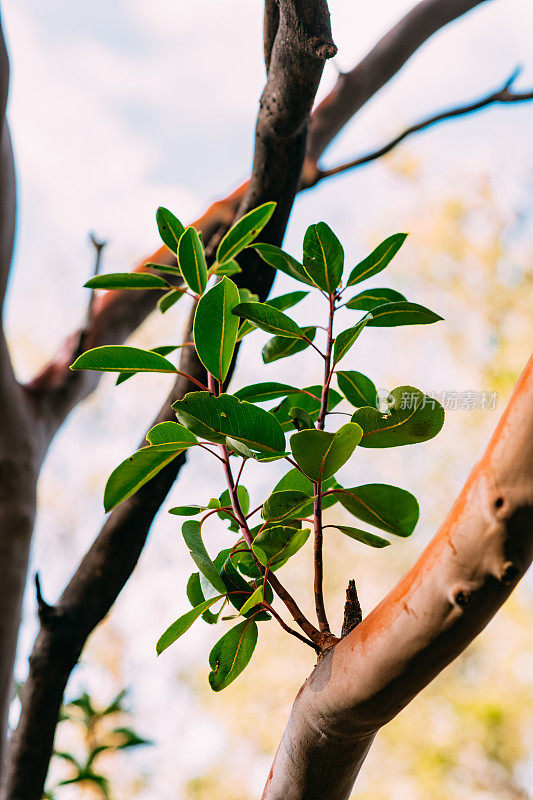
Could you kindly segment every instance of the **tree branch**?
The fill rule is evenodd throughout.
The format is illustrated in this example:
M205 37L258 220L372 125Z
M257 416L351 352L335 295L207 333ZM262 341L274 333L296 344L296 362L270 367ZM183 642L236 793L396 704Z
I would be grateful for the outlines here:
M312 163L316 163L326 148L348 122L361 108L372 97L395 75L419 47L441 28L487 0L422 0L391 29L351 71L339 75L336 85L315 110L314 123L307 143L307 159Z
M369 163L386 155L409 136L433 126L443 121L467 115L480 110L494 104L503 104L525 102L533 99L533 91L521 92L512 92L512 84L517 76L516 71L507 82L498 90L474 102L446 110L410 126L383 146L353 160L328 169L317 169L316 178L313 185L326 178L334 176Z
M346 800L377 731L397 714L479 634L507 598L529 566L533 555L533 357L523 374L482 459L471 474L445 523L410 571L372 613L325 655L299 692L263 795L263 800Z
M43 622L30 659L30 672L22 693L20 719L11 743L0 795L3 800L41 800L60 706L68 678L80 655L88 636L109 610L134 569L152 522L185 460L180 456L131 498L114 510L61 597L52 615ZM273 45L267 81L258 117L253 172L240 213L266 200L278 200L278 205L266 235L272 243L281 244L298 185L305 149L306 124L324 65L323 55L330 34L326 3L307 0L294 6L292 0L281 0L279 28ZM241 263L245 285L259 294L268 294L274 275L272 270L265 274L256 259ZM204 372L193 348L183 348L179 368L199 381ZM161 411L156 422L175 418L170 404L192 388L183 377L178 376L172 395ZM298 24L299 28L296 38L291 36L289 26ZM185 339L192 338L192 315ZM310 45L303 47L303 34L310 36ZM278 92L278 102L273 106L273 92Z

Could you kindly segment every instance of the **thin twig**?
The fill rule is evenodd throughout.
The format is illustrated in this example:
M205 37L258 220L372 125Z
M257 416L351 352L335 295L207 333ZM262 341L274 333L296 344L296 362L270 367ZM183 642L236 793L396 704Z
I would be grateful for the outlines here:
M408 137L443 121L470 114L497 103L516 103L528 101L533 99L533 91L522 92L516 93L512 91L512 85L519 73L516 69L511 76L500 89L474 102L446 110L423 120L410 126L382 147L350 161L328 169L318 169L316 179L312 185L316 185L319 181L364 165L374 161L387 154Z

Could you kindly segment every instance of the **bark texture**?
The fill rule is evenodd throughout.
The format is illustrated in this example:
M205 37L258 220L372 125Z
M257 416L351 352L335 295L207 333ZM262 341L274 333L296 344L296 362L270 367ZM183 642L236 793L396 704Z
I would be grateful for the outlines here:
M442 527L410 571L368 617L332 649L326 653L299 692L264 792L262 800L346 800L377 731L400 711L475 638L502 605L530 565L533 554L533 357L523 374L483 457L474 469Z

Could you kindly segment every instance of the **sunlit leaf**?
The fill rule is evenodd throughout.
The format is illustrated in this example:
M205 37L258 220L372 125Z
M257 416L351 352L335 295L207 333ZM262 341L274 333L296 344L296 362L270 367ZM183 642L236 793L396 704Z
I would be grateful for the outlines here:
M360 441L363 432L360 426L353 423L347 423L334 433L318 430L304 430L294 434L290 438L290 445L294 458L299 466L310 479L316 482L332 477L349 459Z
M220 265L233 258L243 249L253 241L261 230L265 227L274 212L276 205L274 202L267 202L244 215L229 230L219 244L216 255L216 260Z
M185 542L195 563L200 571L216 591L222 594L226 594L226 588L216 568L208 554L201 536L201 532L200 523L195 520L188 520L182 524L182 534Z
M209 599L187 612L180 617L168 627L159 639L156 645L156 649L157 655L159 655L185 633L202 614L224 596L222 595Z
M223 382L226 376L230 366L236 342L239 323L238 318L231 313L233 309L239 302L239 292L235 284L228 277L223 277L221 281L206 292L199 300L194 319L194 341L198 356L205 367L218 381Z
M399 233L391 236L386 239L366 258L362 261L352 270L347 283L348 286L354 285L381 272L388 265L399 250L407 237L407 233Z
M245 669L251 658L257 642L258 634L258 628L254 620L247 619L234 627L223 636L213 647L209 656L209 663L211 670L209 677L210 686L215 691L220 691L226 687Z
M157 424L147 432L146 438L150 445L156 446L161 450L179 450L197 444L197 439L193 433L183 426L171 421L166 421Z
M106 512L130 497L180 454L187 447L192 445L185 445L180 449L167 450L159 447L144 447L125 460L112 472L107 481L104 494L104 507Z
M172 407L176 412L179 421L195 434L216 442L224 443L226 436L244 443L249 449L276 453L284 450L285 440L280 424L272 414L258 407L227 394L215 397L206 392L193 392L186 395L183 400L175 402Z
M128 346L116 345L107 345L91 349L81 354L71 366L71 370L84 370L126 372L151 372L176 373L176 369L172 363L154 351L148 351Z
M344 252L341 244L329 226L323 221L308 227L304 237L303 248L303 263L306 271L317 286L331 295L335 292L341 281L344 263Z
M362 521L398 536L407 537L411 535L417 523L419 516L419 507L416 498L409 492L398 487L385 484L368 484L350 488L334 489L335 493L345 509Z
M364 328L372 318L372 314L368 314L354 326L341 332L336 336L333 349L333 365L337 364L349 351L357 339Z
M372 317L367 324L370 326L385 327L389 327L409 325L429 324L443 320L441 316L423 306L405 301L389 303L374 308L372 312Z
M386 288L376 288L374 289L369 289L358 294L347 303L346 307L352 310L361 310L370 311L374 308L387 303L407 300L400 292Z
M437 435L444 423L444 410L438 402L412 386L401 386L393 390L389 396L389 410L384 414L374 408L364 407L357 410L352 417L352 421L360 425L363 430L363 436L360 443L360 447L380 448L413 444L426 441Z
M160 346L153 348L149 351L156 353L162 356L166 356L173 352L181 346L173 345L166 346ZM137 374L134 370L133 372L128 372L120 373L117 378L115 385L119 385L132 377Z
M367 406L378 407L379 398L375 384L367 377L361 373L356 371L340 371L336 373L339 388L349 402L355 407Z
M203 247L198 234L194 227L188 227L184 232L179 241L177 254L180 270L186 282L191 290L197 294L202 294L205 289L207 281L207 267Z
M131 272L129 273L116 273L112 274L98 275L92 278L84 284L85 288L112 290L123 290L164 289L168 289L169 285L164 278L146 273L140 272Z
M166 246L176 255L179 241L184 231L184 227L174 214L164 207L159 207L156 213L156 221L161 238Z

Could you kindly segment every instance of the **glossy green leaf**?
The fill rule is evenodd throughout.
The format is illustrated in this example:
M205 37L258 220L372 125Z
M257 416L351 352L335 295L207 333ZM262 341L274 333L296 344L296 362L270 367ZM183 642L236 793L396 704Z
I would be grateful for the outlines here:
M329 528L331 527L337 529L349 537L369 546L376 548L382 548L392 544L388 540L364 530L348 526L338 525L334 525L325 527Z
M361 310L370 311L378 306L391 302L404 301L407 299L400 292L386 288L376 288L374 289L369 289L358 294L347 303L346 307L352 310Z
M273 570L278 569L286 563L306 542L310 533L309 529L299 529L287 526L273 526L259 532L253 541L252 548L259 562Z
M170 345L168 346L159 346L151 349L150 351L158 354L164 356L168 355L173 352L182 346ZM134 370L133 372L121 373L118 376L115 385L119 385L132 377L137 374Z
M186 506L179 506L169 509L169 513L173 515L180 516L196 516L204 511L208 510L208 506L192 505L188 505Z
M243 272L237 261L232 258L223 264L218 264L213 272L220 277L224 276L231 277L234 275Z
M241 303L250 302L259 302L259 295L252 293L249 289L240 287L238 291L239 291L239 297Z
M293 355L306 349L315 338L316 331L316 327L301 328L303 334L309 341L301 339L290 339L286 337L276 336L269 340L262 349L262 357L265 364Z
M151 262L145 262L143 266L145 269L149 269L154 270L160 272L171 274L176 277L181 277L181 273L177 265L173 266L166 264L162 264Z
M250 509L250 499L248 491L244 485L239 484L237 488L237 495L242 512L246 515ZM217 514L219 519L230 523L229 529L236 532L240 529L233 517L226 512L221 512ZM232 508L232 504L229 490L225 490L219 497L219 502L222 507Z
M239 219L229 230L219 244L216 255L216 260L220 265L233 258L242 250L254 240L258 234L266 225L274 212L276 205L274 202L268 202L251 211Z
M308 411L298 406L292 406L289 410L289 416L297 430L308 429L314 429L315 426L311 417Z
M407 236L405 233L399 233L391 236L386 239L366 258L362 261L352 270L347 283L348 286L354 285L381 272L391 261L403 244Z
M188 520L182 524L182 534L185 542L190 551L191 556L200 571L215 590L220 593L225 594L226 588L216 568L208 554L202 539L200 523L196 520Z
M124 290L163 289L168 289L169 284L164 278L146 273L140 272L131 272L129 273L116 273L112 274L98 275L92 278L84 284L85 288L112 290Z
M228 599L233 606L242 613L248 616L253 616L259 621L267 621L271 618L269 614L258 606L254 606L246 612L242 612L242 607L255 589L242 577L233 564L229 554L220 569L220 576L226 588Z
M303 334L299 326L289 317L282 312L267 303L240 303L231 311L235 315L251 322L257 327L267 332L280 336L292 338L301 339Z
M198 234L195 228L191 226L185 230L179 241L177 254L180 271L189 287L195 294L203 294L207 283L207 267L203 247Z
M285 439L280 424L272 414L258 407L227 394L215 397L206 392L193 392L186 395L183 400L175 402L172 407L176 412L179 421L196 434L215 442L224 442L226 436L243 443L252 450L264 451L277 453L285 449Z
M184 231L184 227L174 214L164 207L159 207L156 213L156 220L160 236L165 245L175 254L177 251L179 241Z
M194 608L209 599L213 599L215 595L209 598L205 597L201 587L200 576L200 572L193 572L189 578L186 589L186 593L190 603ZM209 624L214 624L218 621L218 617L221 610L220 608L218 612L214 613L208 609L202 613L202 619Z
M330 295L335 292L341 281L344 263L344 252L341 244L329 226L323 221L308 227L304 237L303 248L303 262L305 269L315 284Z
M239 323L238 318L231 313L233 309L239 302L239 292L235 284L226 276L205 293L199 300L194 319L194 341L199 358L207 370L220 382L224 381L230 366L236 342Z
M388 303L374 308L372 312L372 318L368 323L369 326L383 327L390 327L408 325L429 324L443 320L443 318L434 312L418 304L405 301L400 302Z
M307 412L314 423L318 420L320 408L322 387L318 384L313 386L305 387L306 393L294 394L289 396L281 402L277 408L272 412L281 424L283 430L292 431L294 427L291 414L291 409L297 407ZM335 389L330 389L328 397L328 411L333 410L342 400L342 396Z
M297 490L274 491L264 502L261 515L265 521L281 521L287 519L298 517L300 513L309 503L309 498L308 494Z
M275 382L264 382L243 387L233 394L240 399L250 402L264 402L294 394L300 394L301 390L287 384Z
M364 406L378 407L379 400L377 390L375 384L367 377L361 373L356 371L341 371L336 373L339 388L349 402L356 408Z
M392 534L404 537L411 536L419 517L419 507L416 498L409 492L401 488L385 484L368 484L355 487L338 489L334 490L344 508L359 519Z
M157 655L159 655L185 633L202 614L224 596L220 595L206 600L180 617L168 627L159 639L156 645L156 649Z
M151 372L176 373L176 369L172 363L157 353L128 346L116 345L108 345L91 349L81 354L71 366L72 370L110 371L123 372Z
M296 291L277 297L268 299L268 304L272 306L280 311L284 311L294 306L307 296L310 293L303 291ZM246 335L257 329L255 325L246 319L242 323L239 329L238 336L238 342Z
M214 646L209 655L209 662L211 669L209 676L210 687L215 691L219 691L225 688L245 669L253 654L258 639L258 628L254 620L247 619L235 626L222 637Z
M444 423L444 410L438 402L412 386L401 386L393 390L389 396L389 409L387 413L382 413L374 408L364 407L357 410L352 417L352 421L360 425L364 432L359 446L370 448L380 448L413 444L429 440L438 434Z
M173 289L161 297L158 301L157 305L160 312L164 313L176 304L186 293L182 290L177 289L175 290Z
M260 585L245 602L241 608L239 613L243 616L250 612L253 607L263 602L263 585Z
M337 364L349 351L357 339L364 328L372 318L372 314L368 314L354 326L339 333L335 339L333 351L333 365Z
M156 425L148 431L146 438L150 445L156 446L160 449L175 450L181 450L191 446L197 444L197 438L188 429L183 426L171 421L165 421Z
M315 285L301 263L278 247L270 244L254 244L254 248L265 262L272 267L297 280L311 286Z
M314 494L314 489L312 481L297 468L292 468L281 479L274 488L273 492L278 492L290 490L296 491L304 493L311 499ZM333 488L341 488L333 477L324 481L322 488L324 492ZM323 499L325 503L331 498L335 503L338 502L338 498L333 496L326 495Z
M297 463L307 476L315 482L324 480L333 476L349 459L361 439L362 433L360 426L353 423L346 423L335 433L318 430L304 430L294 434L290 438L291 451Z
M152 446L142 448L125 460L112 472L107 481L104 494L104 507L107 512L134 494L177 456L185 447L180 450L167 450Z

